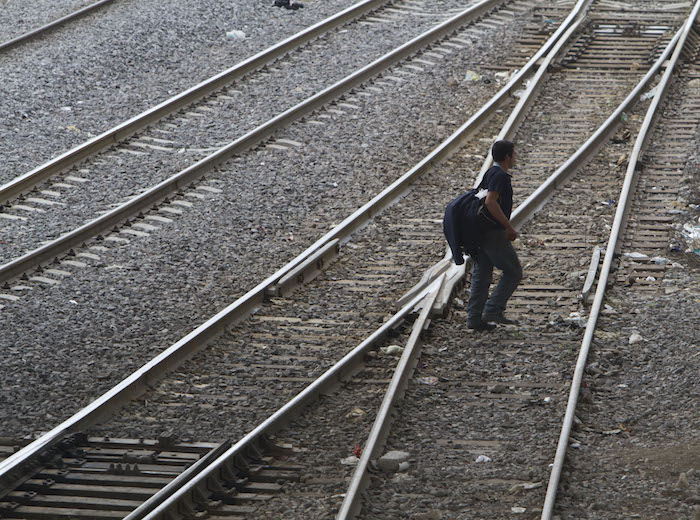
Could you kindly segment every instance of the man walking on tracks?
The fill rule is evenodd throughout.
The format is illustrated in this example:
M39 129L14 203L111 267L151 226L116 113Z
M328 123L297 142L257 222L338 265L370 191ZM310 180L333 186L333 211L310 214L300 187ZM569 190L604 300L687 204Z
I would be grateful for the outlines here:
M520 262L512 243L519 235L510 223L513 195L511 176L508 172L517 162L513 142L502 140L494 143L491 151L495 163L485 174L483 183L487 190L484 205L479 213L479 225L481 229L481 246L473 266L470 296L467 308L467 328L479 331L492 330L497 326L492 323L516 324L516 322L505 317L504 313L507 302L517 287L522 277L522 270ZM489 298L488 294L494 266L502 270L502 276L497 286Z

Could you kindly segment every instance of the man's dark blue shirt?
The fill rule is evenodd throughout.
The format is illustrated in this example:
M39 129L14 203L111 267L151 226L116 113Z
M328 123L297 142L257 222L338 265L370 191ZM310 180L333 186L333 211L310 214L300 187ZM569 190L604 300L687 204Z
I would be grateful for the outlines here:
M513 196L513 192L511 180L511 176L496 163L485 173L484 180L486 187L489 192L498 192L500 196L499 204L506 218L510 220L512 210Z

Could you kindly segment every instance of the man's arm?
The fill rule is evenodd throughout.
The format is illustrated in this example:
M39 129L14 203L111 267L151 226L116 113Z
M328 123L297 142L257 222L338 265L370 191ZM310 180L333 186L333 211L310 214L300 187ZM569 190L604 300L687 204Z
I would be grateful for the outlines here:
M518 235L517 231L513 228L508 218L504 214L498 202L500 198L500 193L495 191L488 191L485 200L485 205L491 215L500 223L505 227L507 237L509 241L514 241Z

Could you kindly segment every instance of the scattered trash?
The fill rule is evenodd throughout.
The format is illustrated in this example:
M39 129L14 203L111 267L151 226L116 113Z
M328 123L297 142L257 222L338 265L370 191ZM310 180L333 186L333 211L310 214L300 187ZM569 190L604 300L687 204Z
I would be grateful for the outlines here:
M652 257L650 261L656 264L660 264L661 265L669 263L670 261L669 259L662 257Z
M630 337L629 340L629 345L643 341L643 337L637 332L633 332Z
M479 74L473 71L469 70L468 69L465 75L465 80L470 81L477 82L481 79L480 78Z
M304 7L304 5L295 1L296 0L275 0L274 5L275 6L280 7L284 7L287 9L291 9L295 10Z
M627 121L628 117L628 115L624 112L622 112L620 116L620 119L623 123Z
M700 87L700 79L694 79L690 81L688 83L689 88L690 87Z
M404 349L403 347L396 345L389 345L391 346L384 347L380 347L379 352L382 355L400 355L403 353Z
M528 510L526 508L522 507L515 506L511 508L511 511L514 513L524 513Z
M389 451L377 460L377 467L381 470L387 472L396 472L408 470L408 459L411 455L407 452L401 451Z
M362 451L363 451L359 444L356 444L355 448L353 449L353 453L356 457L360 457L362 455Z
M651 282L656 281L656 278L652 276L648 276L645 280Z
M340 461L342 465L355 466L359 463L359 458L353 455L348 457L344 458Z
M623 253L625 257L639 260L644 259L649 259L648 255L641 253L636 252L632 252L630 253Z
M688 242L690 252L694 252L696 255L700 255L700 225L687 223L683 227L682 234Z
M538 482L527 482L513 485L509 490L509 493L516 494L522 491L534 489L542 487L543 483L542 481Z
M620 429L615 429L611 430L603 431L602 434L607 435L615 435L620 433L623 431Z
M444 352L448 350L448 347L446 346L439 348L439 352Z
M68 126L67 125L66 129L71 130L78 134L81 134L81 131L76 127L72 125Z
M346 414L346 418L353 420L356 420L361 418L368 414L363 410L359 408L355 408Z
M575 449L579 449L581 448L581 444L577 442L575 443L570 444L570 447Z
M71 112L72 110L72 108L68 106L63 106L65 107L61 107L60 110L66 112Z
M428 376L426 377L420 377L416 379L418 382L423 384L430 385L436 385L439 383L439 379L437 377L433 376Z
M526 91L524 90L518 90L513 93L513 95L514 97L521 98L526 94Z
M656 95L657 91L657 87L654 87L654 88L640 97L640 100L643 101L650 99L651 99Z
M638 62L633 62L630 68L631 68L632 71L640 70L639 69L641 66L642 65Z
M456 78L452 77L448 79L447 83L449 87L456 87L459 85L459 81Z
M587 318L578 312L572 312L568 317L564 319L564 321L582 328L586 326Z
M616 201L613 199L611 199L608 201L601 202L602 205L610 206L615 205Z
M73 300L69 300L69 303L77 305L78 303L77 301Z
M239 30L231 30L233 31L228 31L226 34L227 39L234 40L243 40L247 37L246 36L244 32Z
M492 462L492 459L489 457L485 455L479 455L475 461L475 463L485 463Z

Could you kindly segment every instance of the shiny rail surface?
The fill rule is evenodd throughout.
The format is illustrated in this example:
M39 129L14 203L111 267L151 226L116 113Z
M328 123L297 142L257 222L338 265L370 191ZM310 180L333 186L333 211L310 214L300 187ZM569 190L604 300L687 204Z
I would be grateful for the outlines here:
M494 0L484 0L399 47L386 55L266 122L187 168L134 197L103 215L22 256L0 266L0 283L19 276L38 265L55 261L61 255L106 231L130 224L124 220L135 217L141 212L147 212L152 206L162 203L169 196L200 178L218 165L236 155L247 151L271 136L277 131L328 103L339 96L427 46L439 40L457 29L490 11L498 3ZM95 139L111 140L116 133L112 133L110 138L106 135ZM205 88L212 88L216 81L210 80ZM155 117L154 108L147 118ZM511 88L515 88L516 82L511 82ZM85 148L78 153L88 153ZM197 96L201 96L203 92L197 91ZM339 22L335 19L333 27ZM178 97L181 101L185 94Z
M23 43L25 43L45 34L52 30L92 12L113 2L115 0L100 0L60 18L50 23L18 36L4 42L0 42L0 52L13 48ZM0 200L3 200L1 196Z
M211 495L207 496L207 489L211 491L217 489L216 484L210 482L207 486L201 486L202 477L200 477L199 484L195 481L186 486L181 493L185 497L184 504L180 501L180 505L176 506L176 502L183 496L178 497L179 492L171 495L169 499L160 506L161 509L154 510L148 518L164 518L165 512L168 507L178 507L182 508L182 514L195 512L195 507L211 507L212 512L215 514L216 508L216 504L212 504L209 499L212 495L218 498L225 496L225 490L220 487L218 492ZM398 325L400 321L411 312L415 310L420 301L424 299L426 293L430 293L429 302L424 305L423 310L424 319L427 318L427 309L432 309L439 307L438 302L432 301L443 291L436 291L434 286L424 288L416 293L418 294L397 314L388 321L371 337L374 340L370 343L363 342L361 345L362 349L358 351L353 351L357 361L361 360L367 351L376 346L375 341L385 334L391 328ZM517 219L518 225L523 226L524 232L524 237L528 242L528 251L524 258L530 258L547 243L546 241L547 237L542 238L542 243L540 243L541 229L551 229L551 221L545 221L535 225L540 227L540 231L525 230L525 221L533 216L537 207L541 207L543 200L538 198L529 197L516 211L514 215L514 220ZM413 220L408 220L405 225L401 226L402 231L406 240L412 240L415 245L420 244L423 239L431 245L426 246L434 249L436 234L439 234L439 229L436 229L439 223L439 219L432 218L428 217L421 220L421 226L425 226L419 235L415 235L415 216ZM234 466L231 460L232 453L230 452L226 461L221 460L213 467L212 473L218 474L211 477L226 482L236 481L236 473L240 468ZM301 320L301 324L297 321L291 319L291 316L285 316L285 312L283 309L279 315L273 316L276 312L258 317L260 323L271 325L281 322L287 322L291 325L289 330L293 330L295 326L304 325L307 327L314 325L312 320ZM280 286L273 281L263 288L261 292L269 294L280 301L286 297L296 284ZM529 313L528 308L532 309L533 303L538 298L531 295L526 295L526 301L521 302L516 299L514 303L514 308L519 314L526 315ZM413 196L418 199L422 199L427 195L435 195L432 190L436 188L428 184L415 186ZM307 255L301 255L296 263L292 263L294 267L301 265L312 270L317 270L321 267L317 262L304 263L311 256ZM334 250L337 242L331 243L331 247L327 247L329 242L321 240L321 250L329 255L328 261L338 252ZM437 278L441 284L447 283L448 278L444 270L434 277L430 276L426 278L430 283L434 283ZM342 286L347 281L349 286L352 280L344 280L335 278L325 278L323 282L329 285ZM327 382L337 384L338 380L348 377L347 373L341 377L337 376L340 369L335 369L333 376L328 378ZM561 190L563 183L553 175L547 180L552 185ZM530 281L530 291L551 292L555 294L564 294L558 293L551 288L546 289L533 287L535 284ZM262 446L264 442L261 436L263 430L256 429L254 434L248 440L250 441L254 439L259 441ZM659 61L661 64L666 58L676 40L674 40L667 46L666 52ZM453 155L452 162L460 159L459 154L456 149L452 149L450 155ZM294 404L290 403L290 408L297 412L296 408L303 405L298 402L294 402ZM581 169L584 161L580 159L576 161L576 167ZM247 312L250 312L251 308L262 304L262 299L255 304L248 307ZM355 229L357 223L347 224L348 229ZM316 274L310 274L303 279L305 283ZM281 280L283 276L273 276L268 280ZM378 210L375 207L368 211L374 216ZM421 321L415 330L423 330L423 324ZM388 271L393 269L392 265L388 264L384 266ZM442 296L447 300L451 299L449 292ZM575 184L573 194L582 187ZM372 450L369 450L369 453L365 455L365 461L368 460ZM608 124L615 128L615 122L609 120ZM639 97L642 89L639 89L635 97ZM550 381L549 383L545 382L543 384L548 384L553 388L554 384ZM373 286L368 284L368 287L372 287L371 291L376 291ZM562 287L565 293L568 292L568 288ZM575 299L575 295L566 295L566 299L570 296ZM609 131L606 135L608 139L611 134ZM634 172L634 166L630 165L632 172ZM440 208L440 204L434 204L435 207ZM317 247L312 251L316 252L320 249ZM581 246L573 246L574 248L581 249ZM547 295L543 298L551 298L551 295ZM569 305L568 300L562 306ZM356 370L356 367L347 370L352 371ZM277 422L276 427L280 426L281 422ZM541 309L538 309L535 314L540 313ZM0 464L0 472L3 468L1 462ZM337 235L332 238L337 241ZM353 514L358 510L355 507ZM600 147L600 142L595 146ZM436 171L440 171L438 165ZM615 250L609 247L609 251ZM605 288L605 282L601 285ZM239 446L239 450L243 448L243 446ZM147 382L151 383L154 381L150 380ZM441 194L444 200L445 195ZM647 81L644 77L642 81ZM313 259L317 260L320 256ZM377 280L371 283L377 283ZM588 146L588 142L584 145ZM435 164L432 168L436 168ZM287 276L287 280L291 279ZM312 252L311 255L316 254Z

